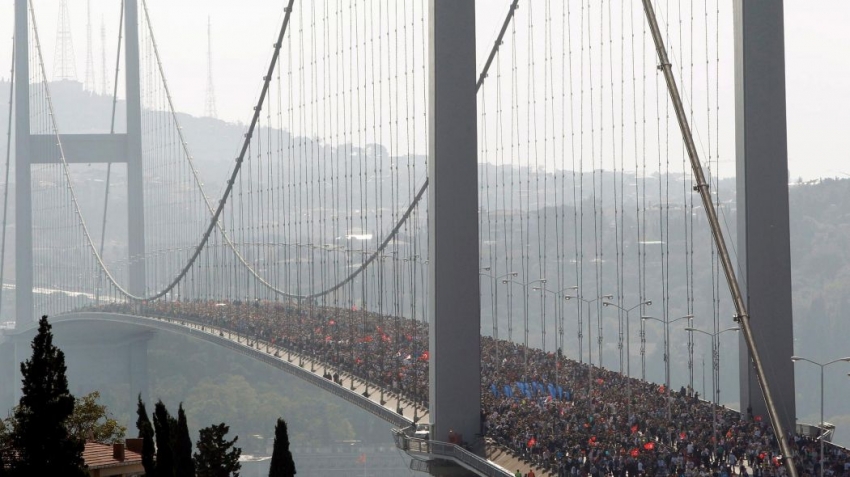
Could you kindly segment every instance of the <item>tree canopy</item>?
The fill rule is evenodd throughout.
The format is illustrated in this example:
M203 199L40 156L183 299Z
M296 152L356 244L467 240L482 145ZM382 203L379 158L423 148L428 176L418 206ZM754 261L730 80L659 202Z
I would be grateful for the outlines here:
M138 437L143 440L142 449L142 462L146 475L150 476L154 476L156 472L155 459L154 431L153 426L148 416L145 405L141 398L141 393L138 397L137 410L137 416L136 427L138 431Z
M82 454L85 442L71 434L66 426L74 411L75 399L68 389L64 353L53 344L53 335L46 315L40 319L38 331L32 343L32 358L21 364L22 380L22 395L14 413L14 427L11 434L11 445L15 451L15 457L10 466L10 475L17 477L41 475L86 476Z
M172 476L174 471L174 466L172 440L172 429L171 422L173 419L168 412L163 402L160 400L155 404L154 418L153 422L155 431L156 451L156 476Z
M187 421L185 412L181 402L178 411L178 416L176 430L176 439L174 451L175 463L175 477L194 477L196 472L192 454L192 442L189 433Z
M293 477L297 473L292 455L289 448L290 444L289 440L287 424L282 418L278 418L275 428L275 435L274 444L269 473L269 477Z
M239 477L241 448L234 446L239 437L229 441L224 438L229 431L229 427L223 423L199 430L200 437L196 444L198 451L194 454L197 477Z
M101 443L110 444L122 440L126 433L126 428L118 423L111 415L106 406L99 403L100 395L99 391L94 391L76 400L73 412L66 424L69 434L83 441L90 440Z

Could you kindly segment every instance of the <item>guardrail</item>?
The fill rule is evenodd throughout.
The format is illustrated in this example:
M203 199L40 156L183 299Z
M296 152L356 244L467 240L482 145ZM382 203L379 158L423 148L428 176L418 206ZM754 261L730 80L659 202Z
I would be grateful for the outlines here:
M455 444L416 438L409 436L401 429L392 429L393 436L396 447L408 453L450 460L481 476L488 477L512 477L512 474L501 467Z
M373 414L394 426L405 427L413 424L412 420L385 407L356 392L312 372L273 353L256 348L256 341L229 331L229 330L182 318L154 317L116 313L88 312L79 312L60 315L54 318L55 322L96 320L116 322L144 326L154 329L164 330L201 338L268 364L302 379ZM263 342L263 348L286 353L287 350ZM313 361L310 357L304 356L304 359ZM294 351L291 355L298 356Z

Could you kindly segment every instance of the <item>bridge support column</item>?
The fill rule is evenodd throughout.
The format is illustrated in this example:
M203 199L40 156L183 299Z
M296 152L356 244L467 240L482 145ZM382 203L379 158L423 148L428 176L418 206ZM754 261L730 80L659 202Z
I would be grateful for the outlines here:
M795 429L796 417L793 356L793 334L790 255L784 43L783 2L774 0L736 0L734 4L736 111L737 199L739 275L746 300L752 328L781 419L787 430ZM767 415L766 405L755 375L745 341L740 339L740 402L742 414L750 407L754 415Z
M450 430L460 433L466 441L472 442L480 431L480 318L478 227L476 61L475 38L475 0L429 0L429 71L430 81L429 104L430 150L429 171L429 280L430 418L433 440L448 441Z
M31 180L29 80L29 36L27 0L15 0L15 158L15 274L16 288L15 292L16 328L24 327L33 321L33 264Z
M125 59L127 142L126 158L127 162L128 209L129 290L133 295L142 296L146 295L146 284L144 203L141 124L140 73L138 30L138 0L125 0Z

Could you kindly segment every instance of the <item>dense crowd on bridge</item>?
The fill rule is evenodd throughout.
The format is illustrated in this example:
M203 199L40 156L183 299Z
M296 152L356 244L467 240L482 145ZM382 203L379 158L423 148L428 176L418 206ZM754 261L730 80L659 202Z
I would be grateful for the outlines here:
M560 476L727 476L747 474L762 477L786 475L768 419L713 406L686 388L674 391L652 383L626 377L617 372L589 366L559 356L506 341L482 337L482 409L484 433L517 454ZM347 373L403 395L408 400L427 406L428 386L428 328L419 322L348 308L278 302L154 302L143 304L113 304L96 307L98 311L123 312L185 320L227 329L299 353L328 364L327 377L342 382ZM819 442L810 437L794 435L789 439L801 476L816 476L819 471ZM850 477L850 457L844 450L829 446L824 471L832 477Z

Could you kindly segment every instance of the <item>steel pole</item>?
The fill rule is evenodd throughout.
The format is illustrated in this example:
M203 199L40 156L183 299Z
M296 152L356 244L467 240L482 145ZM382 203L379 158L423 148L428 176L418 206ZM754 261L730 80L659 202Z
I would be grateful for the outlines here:
M590 302L586 302L588 306L588 317L587 321L588 325L588 352L589 356L588 367L588 399L590 399L592 394L593 383L592 346L592 342L591 338L592 332L592 321L590 317Z
M641 320L640 336L641 340L641 347L640 351L641 355L641 379L646 382L645 369L645 345L646 341L645 336L645 324L644 320Z
M718 343L715 341L720 337L712 337L712 372L713 376L712 383L712 392L713 396L712 403L712 424L713 432L712 437L714 458L716 459L717 437L717 427L716 410L718 402L716 390L717 390L717 384L719 372L718 365Z
M670 379L670 363L669 330L670 323L669 320L669 315L666 318L664 330L665 362L665 377L666 395L667 418L669 422L671 418Z
M696 182L695 190L699 192L707 215L714 240L734 303L736 312L736 319L739 323L754 365L757 378L765 399L768 413L790 477L798 477L797 471L782 423L778 414L774 399L752 331L746 307L716 212L705 177L684 108L662 38L651 0L643 0L643 5L660 63L659 68L663 73L689 157Z
M630 334L629 332L630 314L628 310L626 313L626 351L627 357L626 361L627 377L626 384L627 382L627 419L631 416L631 385L630 360Z
M823 393L824 389L823 384L823 369L827 366L822 364L820 367L820 466L820 477L823 477L823 440L825 433L826 428L823 423Z

